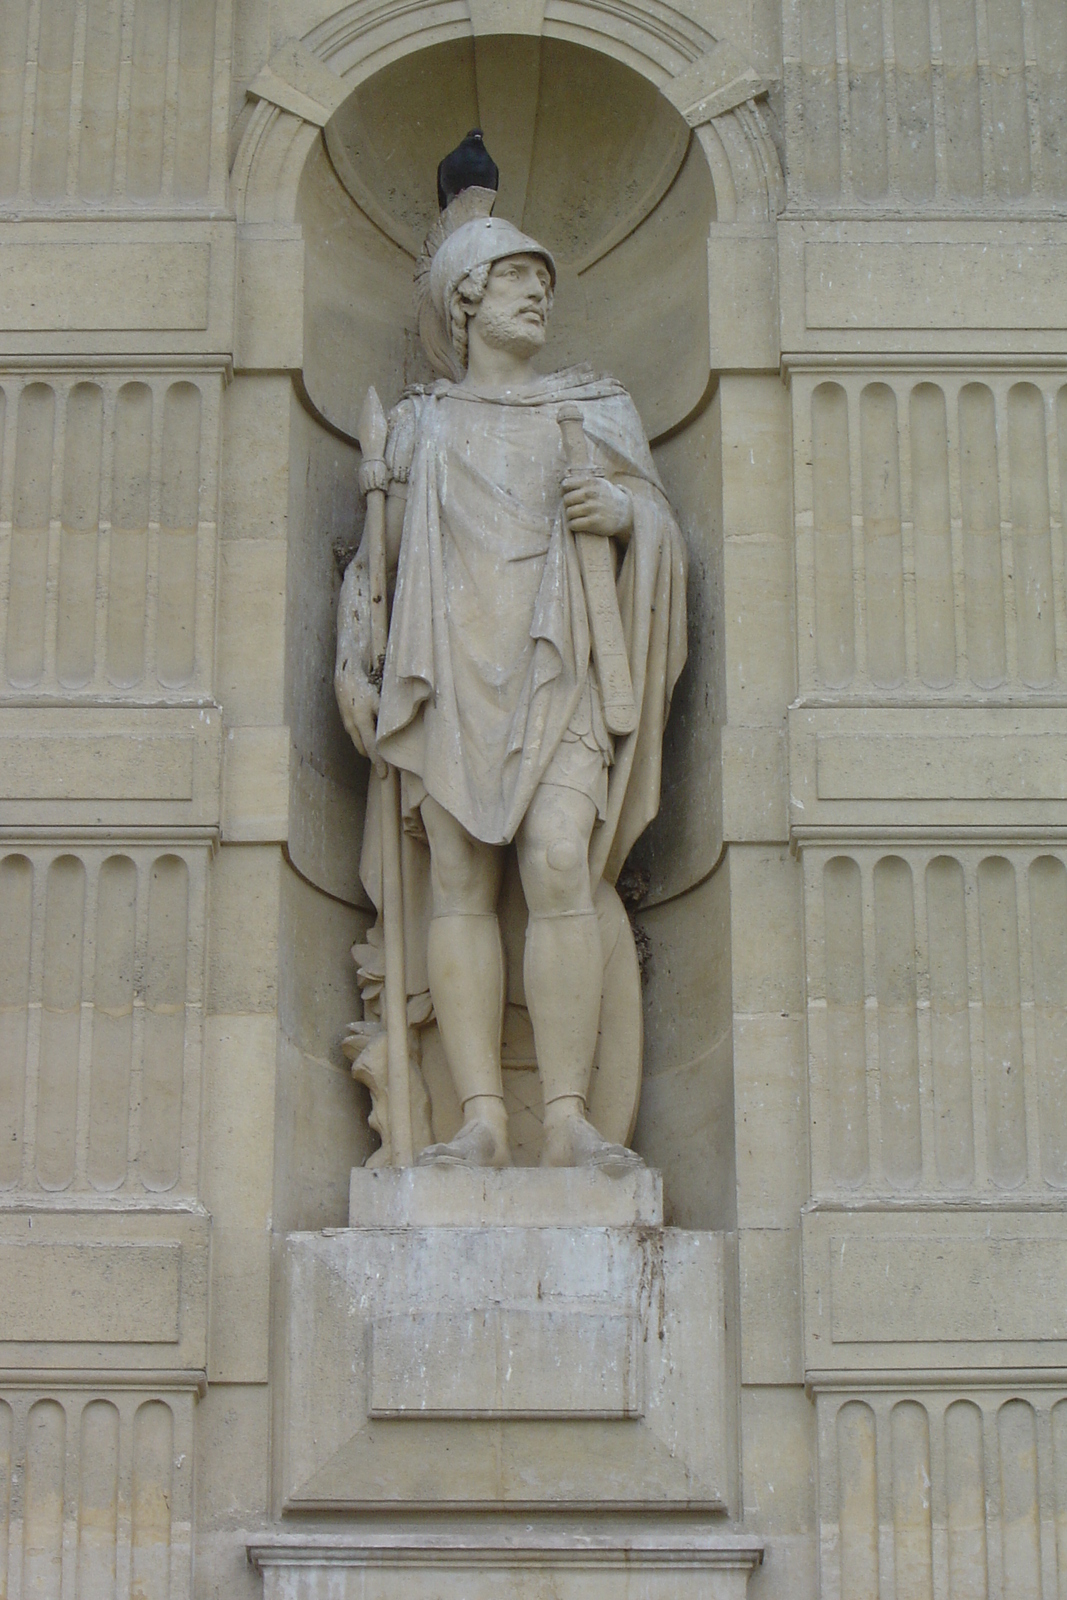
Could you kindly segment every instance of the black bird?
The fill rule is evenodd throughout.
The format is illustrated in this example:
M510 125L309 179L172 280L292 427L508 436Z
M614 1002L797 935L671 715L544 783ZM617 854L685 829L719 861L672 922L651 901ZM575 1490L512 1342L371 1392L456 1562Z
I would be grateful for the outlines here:
M472 129L458 146L441 160L437 174L437 188L440 211L444 211L450 202L465 190L472 187L481 187L497 190L499 182L499 171L485 147L481 129Z

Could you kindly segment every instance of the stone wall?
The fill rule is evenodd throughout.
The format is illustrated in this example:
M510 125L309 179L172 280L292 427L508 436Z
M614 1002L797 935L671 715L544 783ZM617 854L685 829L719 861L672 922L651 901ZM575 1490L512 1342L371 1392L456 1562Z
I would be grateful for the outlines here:
M669 737L664 815L646 841L646 1083L635 1143L663 1175L674 1225L721 1232L730 1348L724 1525L765 1542L751 1600L1051 1600L1067 1586L1067 985L1067 555L1067 13L1061 0L420 0L4 0L0 12L0 1589L3 1600L229 1600L262 1592L245 1545L279 1520L284 1235L347 1224L350 1171L374 1145L339 1042L359 1003L349 948L368 925L357 869L365 780L331 702L332 621L341 569L361 530L353 420L370 378L387 390L419 374L407 284L435 161L479 114L507 170L501 211L560 227L591 148L599 209L560 272L560 351L610 360L635 390L690 548L692 653ZM631 122L658 161L633 212L612 161Z

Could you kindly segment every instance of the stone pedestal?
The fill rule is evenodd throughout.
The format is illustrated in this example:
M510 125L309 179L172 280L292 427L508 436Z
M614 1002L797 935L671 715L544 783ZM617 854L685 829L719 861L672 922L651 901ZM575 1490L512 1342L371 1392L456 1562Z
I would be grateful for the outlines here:
M619 1178L581 1171L353 1171L349 1229L288 1236L285 1257L285 1404L280 1456L283 1512L329 1516L329 1532L285 1532L249 1548L276 1600L378 1595L540 1595L579 1596L607 1582L637 1599L740 1596L761 1548L728 1533L734 1450L727 1398L723 1236L664 1228L659 1174L642 1171Z

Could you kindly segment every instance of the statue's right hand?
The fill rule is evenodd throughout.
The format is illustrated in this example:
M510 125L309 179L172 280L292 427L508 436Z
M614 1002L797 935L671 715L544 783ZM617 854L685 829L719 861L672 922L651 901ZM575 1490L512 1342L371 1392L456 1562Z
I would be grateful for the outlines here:
M337 661L334 680L335 694L343 723L358 752L374 762L377 757L376 732L380 694L351 655Z

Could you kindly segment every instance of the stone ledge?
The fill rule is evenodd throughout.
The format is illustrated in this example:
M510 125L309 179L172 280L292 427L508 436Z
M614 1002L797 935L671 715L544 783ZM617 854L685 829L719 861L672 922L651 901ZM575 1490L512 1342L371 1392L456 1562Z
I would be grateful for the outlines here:
M527 1519L514 1523L423 1529L368 1528L338 1532L264 1534L246 1544L249 1562L264 1578L264 1600L353 1600L387 1595L413 1600L447 1591L480 1600L501 1594L501 1577L506 1574L507 1594L517 1600L534 1600L548 1589L561 1600L589 1595L590 1574L626 1573L613 1581L624 1586L628 1600L672 1600L679 1593L680 1572L698 1572L701 1600L743 1600L750 1574L763 1560L763 1541L708 1525L610 1528L559 1523L541 1528Z
M646 1167L615 1178L594 1170L573 1168L492 1170L455 1168L353 1168L350 1183L350 1229L509 1226L536 1227L660 1227L663 1223L662 1177Z

